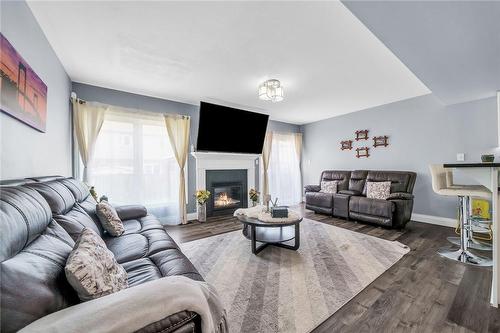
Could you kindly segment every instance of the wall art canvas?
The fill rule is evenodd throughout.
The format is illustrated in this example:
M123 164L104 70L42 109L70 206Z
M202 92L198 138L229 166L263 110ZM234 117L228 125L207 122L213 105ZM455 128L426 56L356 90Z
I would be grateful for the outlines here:
M47 116L47 86L4 36L0 32L0 58L1 62L0 71L1 76L0 81L0 110L5 113L34 128L45 133Z

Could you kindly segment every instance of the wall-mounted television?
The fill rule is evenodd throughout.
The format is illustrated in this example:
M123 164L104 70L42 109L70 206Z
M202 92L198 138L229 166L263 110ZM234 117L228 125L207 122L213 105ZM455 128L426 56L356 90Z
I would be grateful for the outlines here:
M200 114L197 143L197 151L261 154L265 137L269 115L213 104L205 102L200 102Z

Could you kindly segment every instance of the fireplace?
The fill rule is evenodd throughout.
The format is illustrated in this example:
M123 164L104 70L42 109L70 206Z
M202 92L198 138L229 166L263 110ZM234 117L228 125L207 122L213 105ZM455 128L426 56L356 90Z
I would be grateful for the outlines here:
M206 170L206 189L210 191L211 195L207 205L207 216L228 215L233 214L236 209L244 207L248 207L247 191L247 170Z

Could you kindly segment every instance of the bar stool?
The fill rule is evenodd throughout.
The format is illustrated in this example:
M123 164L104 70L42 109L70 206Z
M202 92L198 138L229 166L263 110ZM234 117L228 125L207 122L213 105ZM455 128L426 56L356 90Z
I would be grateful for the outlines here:
M446 258L478 266L492 266L491 259L473 254L468 250L471 238L472 228L470 223L471 219L470 214L470 198L475 197L489 199L491 198L491 193L486 187L478 185L454 185L451 172L447 171L442 165L430 165L430 170L432 178L432 186L435 193L446 196L455 196L459 198L461 235L460 238L460 248L456 250L448 248L442 248L438 250L438 254Z
M491 194L488 189L481 185L465 185L455 184L453 180L453 174L451 170L444 168L440 165L437 165L436 168L440 168L440 172L446 172L446 188L464 188L478 190L483 191L485 190L489 192L488 197L482 197L485 199L491 199ZM480 230L487 233L491 231L489 224L485 225L484 226L485 222L490 222L471 217L472 218L465 223L471 228L470 235L474 234L473 233L473 226L477 226ZM468 238L468 242L467 247L478 250L487 251L492 251L492 245L487 243L477 241L473 236ZM447 240L451 243L455 245L460 246L461 241L461 237L447 237ZM469 214L471 209L470 201L469 203ZM460 209L460 214L462 213Z

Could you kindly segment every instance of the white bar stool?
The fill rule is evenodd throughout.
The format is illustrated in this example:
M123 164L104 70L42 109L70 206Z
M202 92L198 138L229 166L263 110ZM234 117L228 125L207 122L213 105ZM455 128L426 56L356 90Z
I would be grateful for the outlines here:
M446 196L455 196L459 198L461 235L460 238L460 248L456 250L448 248L442 248L437 252L442 256L457 261L478 266L492 266L491 259L471 253L468 249L474 246L469 246L472 240L472 229L469 223L470 219L470 198L475 197L489 199L491 198L491 193L486 187L479 185L454 185L451 172L447 171L442 165L430 165L430 170L432 178L432 186L435 193Z

